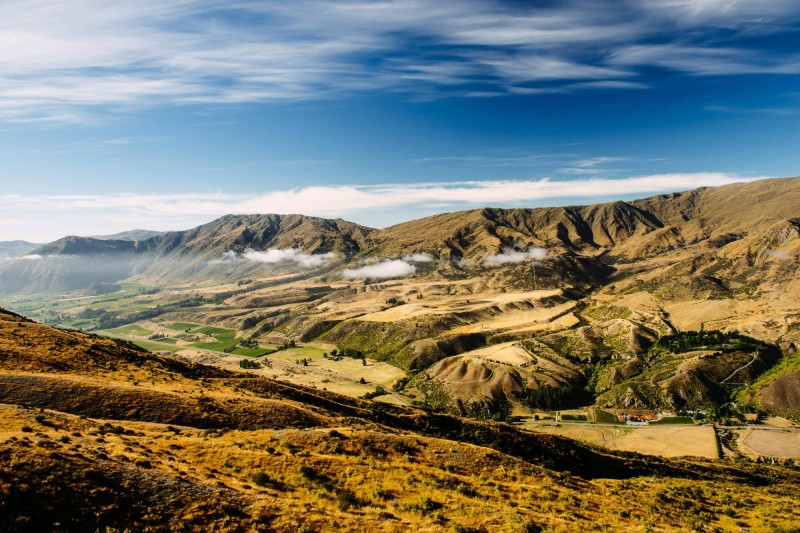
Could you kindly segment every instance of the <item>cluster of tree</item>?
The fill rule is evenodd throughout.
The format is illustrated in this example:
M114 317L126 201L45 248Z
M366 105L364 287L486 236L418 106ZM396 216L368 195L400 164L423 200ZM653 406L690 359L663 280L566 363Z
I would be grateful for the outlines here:
M477 401L466 403L459 398L456 403L460 415L481 420L490 419L503 422L509 420L512 407L511 403L506 399L496 399Z
M86 308L76 316L80 319L87 319L102 318L107 316L111 316L109 312L103 309L96 309Z
M302 358L304 359L299 359L295 361L296 364L304 366L308 366L309 362L310 364L311 359L307 358Z
M168 336L162 333L153 333L147 338L150 340L158 340L166 338Z
M292 339L292 340L289 341L277 346L275 351L285 350L296 347L296 341Z
M256 361L249 360L245 359L241 359L239 363L240 368L245 369L257 369L261 368L261 365Z
M251 279L243 279L245 280L240 280L237 282L237 286L242 286L247 285L253 282L253 280Z
M406 303L403 299L396 297L392 296L394 297L391 297L386 300L386 304L391 307L402 305Z
M545 385L535 389L527 388L517 394L517 399L528 407L547 410L555 410L575 407L588 404L593 402L593 397L585 388L571 384L565 384L559 387L554 387L550 385Z
M382 385L378 385L375 390L366 393L361 396L361 398L366 399L372 399L379 396L387 394L388 392Z
M161 288L154 287L152 288L140 288L138 292L138 294L143 295L152 295L161 292Z
M259 348L259 344L258 341L251 337L252 338L243 339L239 342L239 346L252 349Z
M331 350L331 355L335 357L337 354L343 357L348 357L356 359L365 359L365 355L362 351L350 348L343 348L337 351L336 349Z
M676 353L682 353L699 349L715 350L724 352L739 351L752 351L763 347L765 343L736 332L724 332L717 330L687 331L661 337L654 346Z

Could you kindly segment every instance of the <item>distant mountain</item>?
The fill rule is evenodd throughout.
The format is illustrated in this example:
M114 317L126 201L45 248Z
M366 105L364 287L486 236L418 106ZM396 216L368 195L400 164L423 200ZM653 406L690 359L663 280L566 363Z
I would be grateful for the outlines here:
M261 250L294 248L312 254L333 252L343 259L374 248L375 242L372 236L376 230L339 219L333 220L297 215L230 215L190 230L164 233L141 240L113 240L71 236L62 238L32 251L41 259L34 261L11 261L0 270L0 293L29 292L59 292L86 288L93 282L115 282L140 273L162 280L198 279L245 276L257 271L274 270L276 265L245 261L221 262L226 252L242 253L249 249Z
M696 264L684 272L687 262L674 265L675 271L658 282L668 291L680 289L669 285L696 271L701 263L707 267L720 261L719 268L735 268L727 254L735 249L734 257L749 253L773 254L766 239L798 239L792 222L800 215L800 178L764 180L651 197L641 200L582 206L530 209L505 209L489 208L437 215L381 229L369 228L339 219L334 220L298 215L229 215L193 229L153 235L145 239L107 238L66 237L32 251L43 256L94 257L100 255L129 262L128 268L114 269L113 277L142 273L161 280L196 279L245 276L277 267L251 262L222 261L223 253L292 248L311 254L334 252L342 259L336 266L359 259L394 257L413 252L425 252L454 266L465 258L478 265L485 257L509 248L524 250L534 246L546 248L550 254L574 259L572 278L584 276L595 278L608 265L620 265L679 254L694 256ZM42 268L8 263L0 274L0 290L7 292L79 288L80 283L67 283L68 275L51 276ZM714 282L694 275L698 284L713 289ZM74 266L82 275L86 269L75 260ZM794 249L788 240L780 245ZM69 268L61 266L61 271L66 274Z
M111 235L88 237L99 240L111 240L136 241L145 240L156 236L163 235L165 232L137 229L134 230L126 231Z
M187 231L170 232L135 241L68 237L33 250L31 259L8 261L0 267L0 293L60 292L113 283L135 276L162 287L197 282L255 280L223 294L207 309L194 308L181 322L213 323L229 319L228 325L272 335L271 343L322 338L344 349L356 350L414 372L430 369L408 385L424 393L446 374L452 401L476 397L469 376L495 375L495 385L480 392L489 401L526 391L534 383L573 391L590 391L603 405L634 408L704 405L731 397L733 387L754 386L741 395L741 402L778 412L797 413L798 400L784 391L795 390L798 366L775 362L778 349L786 358L800 348L800 178L765 180L656 196L636 201L535 209L488 208L437 215L378 230L349 222L297 215L229 215ZM704 329L726 333L737 332L771 346L757 361L751 349L729 351L724 342L718 354L650 349L662 336ZM413 268L415 279L382 284L370 281L343 283L342 270L387 259L403 259L409 253L425 258ZM545 368L509 369L474 353L483 347L529 339L535 329L537 342L525 349L531 356L551 361ZM434 297L465 296L458 305L422 304L403 306L401 312L371 318L361 306L381 290L380 307L407 304L425 292ZM263 251L279 249L278 257L332 253L328 261L256 261L243 256L247 250ZM493 300L490 296L546 289L559 292L550 299ZM533 246L548 250L533 273L524 253ZM517 320L527 320L531 313L554 316L531 329L514 327ZM495 331L488 326L504 314L515 318ZM492 267L482 265L488 257L507 256ZM760 379L771 365L777 365L768 378ZM552 400L531 396L529 402ZM524 357L517 346L511 355Z
M38 247L42 246L41 244L26 242L28 241L17 240L13 241L8 241L0 242L0 261L11 259L23 256L27 254Z

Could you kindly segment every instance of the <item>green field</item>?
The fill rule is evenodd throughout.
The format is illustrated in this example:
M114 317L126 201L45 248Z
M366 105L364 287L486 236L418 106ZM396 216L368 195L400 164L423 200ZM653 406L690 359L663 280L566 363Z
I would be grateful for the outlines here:
M165 326L166 328L182 332L198 327L198 324L182 323L175 323L170 325Z
M110 333L118 335L148 336L153 334L153 332L135 324L132 324L113 329L107 330Z
M207 326L197 330L196 333L201 333L213 336L217 340L214 342L204 342L194 343L189 346L198 348L222 352L234 347L239 343L239 339L235 339L235 330L226 329Z
M192 332L194 333L198 333L210 335L226 334L230 332L234 332L234 330L229 329L210 326L204 326Z
M616 415L603 410L595 408L594 410L595 422L605 424L617 424L624 425L624 422L620 422Z
M174 346L167 345L156 342L146 341L131 341L136 345L148 350L155 352L162 351L170 351L175 352L183 349L182 347Z

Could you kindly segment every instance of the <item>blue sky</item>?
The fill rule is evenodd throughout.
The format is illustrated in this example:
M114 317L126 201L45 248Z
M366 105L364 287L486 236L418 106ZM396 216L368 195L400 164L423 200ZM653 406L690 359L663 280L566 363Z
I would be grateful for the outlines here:
M184 229L227 213L268 212L337 216L380 227L431 213L490 205L528 207L595 202L772 176L800 175L800 3L788 0L751 0L417 1L139 0L135 2L27 0L0 4L0 210L0 240L23 239L44 242L68 234L110 233L131 228Z

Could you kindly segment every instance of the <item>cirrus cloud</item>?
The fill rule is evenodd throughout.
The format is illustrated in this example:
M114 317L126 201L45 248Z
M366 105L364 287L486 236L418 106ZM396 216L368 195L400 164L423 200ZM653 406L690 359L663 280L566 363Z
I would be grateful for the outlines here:
M601 0L511 3L494 0L385 0L380 2L307 0L288 2L254 2L247 0L138 0L132 3L107 0L11 0L0 3L0 48L0 118L11 121L92 122L98 114L169 105L238 104L258 102L304 101L365 92L403 92L421 99L448 96L475 97L648 87L641 80L653 65L691 75L719 75L748 73L795 74L800 67L800 55L771 48L753 37L792 31L800 17L800 7L792 0Z

